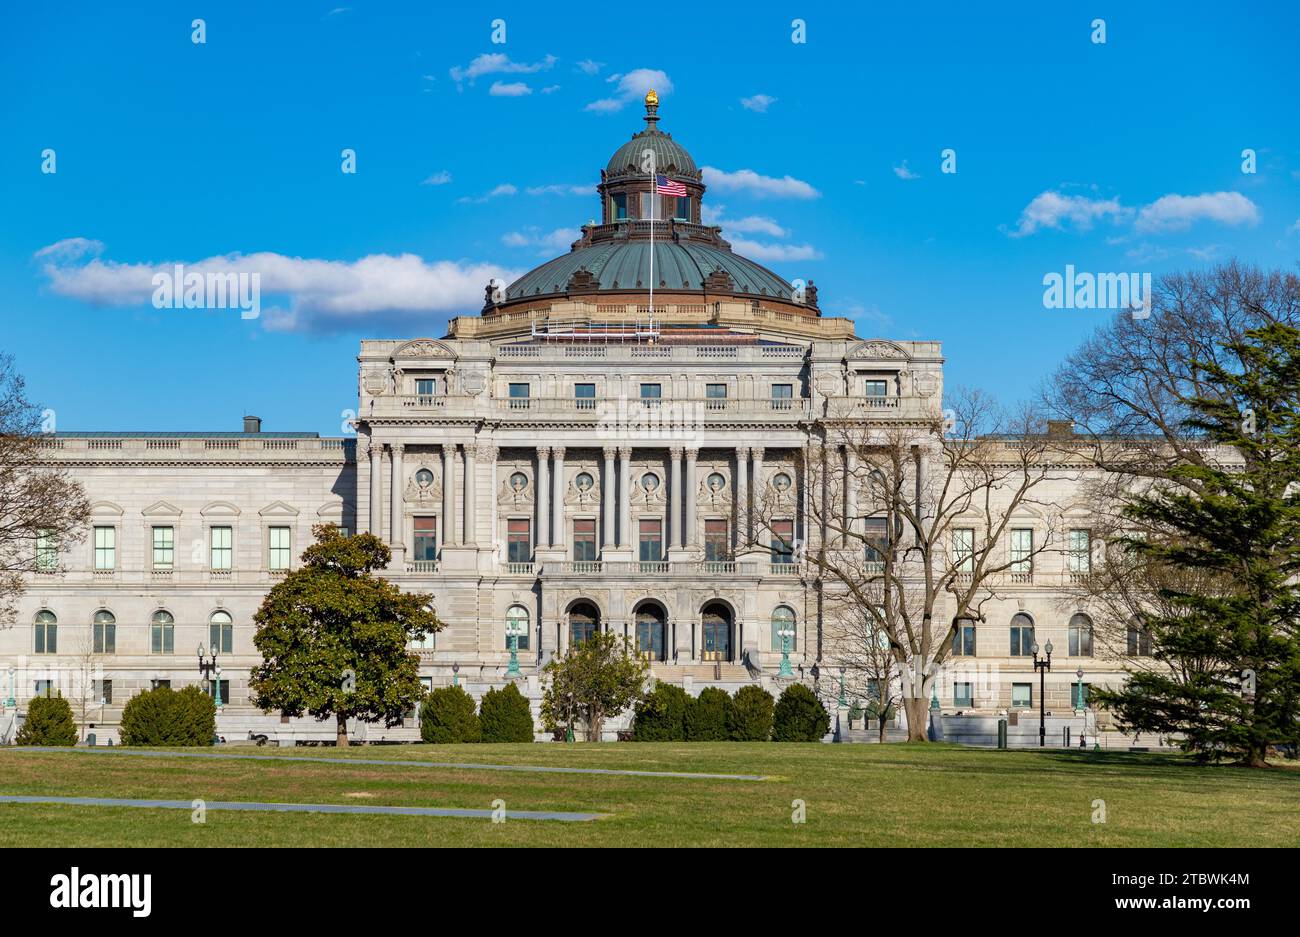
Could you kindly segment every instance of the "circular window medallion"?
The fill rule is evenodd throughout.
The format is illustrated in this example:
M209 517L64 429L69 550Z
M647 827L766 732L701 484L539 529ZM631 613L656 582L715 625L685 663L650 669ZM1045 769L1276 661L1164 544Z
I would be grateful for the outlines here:
M582 472L577 475L575 479L575 487L580 491L585 492L591 490L594 485L594 479L592 475L586 472Z
M427 488L433 483L434 477L431 471L427 469L421 469L415 473L415 481L420 488Z
M510 486L515 492L520 492L527 488L528 484L528 478L523 472L515 472L510 477Z
M658 476L653 473L647 473L642 476L641 482L643 489L647 492L653 492L657 490L660 484L660 480Z
M709 475L707 479L707 485L710 491L715 492L721 491L726 485L726 481L724 477L721 473L714 472Z
M791 486L792 482L790 476L785 473L779 473L773 478L772 483L775 489L779 491L787 491Z

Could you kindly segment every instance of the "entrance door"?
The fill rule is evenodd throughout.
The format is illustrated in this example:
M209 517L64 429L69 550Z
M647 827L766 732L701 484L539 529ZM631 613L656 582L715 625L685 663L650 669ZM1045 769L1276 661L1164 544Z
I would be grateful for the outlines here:
M656 661L665 660L664 650L666 626L663 610L657 605L648 603L639 607L636 613L636 647L638 655L644 659Z
M702 656L703 660L726 661L732 660L732 648L731 644L732 624L730 613L726 607L721 605L710 605L705 608L702 615Z
M597 629L598 613L594 606L585 602L574 605L569 614L571 646L575 646L582 643L591 638Z

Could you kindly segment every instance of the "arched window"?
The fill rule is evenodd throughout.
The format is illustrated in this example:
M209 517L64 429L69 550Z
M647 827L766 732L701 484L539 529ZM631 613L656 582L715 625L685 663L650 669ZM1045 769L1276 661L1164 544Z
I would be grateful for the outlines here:
M1032 649L1035 642L1034 634L1035 630L1033 619L1025 613L1018 613L1011 618L1010 637L1010 656L1032 656Z
M796 648L796 637L795 633L796 616L792 609L784 605L779 605L774 609L771 620L772 650L794 652ZM782 631L788 631L788 645L784 643L786 639L782 635Z
M409 642L408 647L415 649L424 649L431 650L436 649L436 642L437 632L429 631L422 638L414 639ZM427 604L424 610L436 618L436 610L432 604Z
M95 613L92 623L93 653L115 654L115 617L112 612L105 609L101 609Z
M644 659L659 661L665 660L665 643L666 623L663 610L656 603L645 603L636 610L636 647L638 655Z
M516 604L509 607L506 614L506 649L511 648L511 631L516 632L518 637L517 650L527 650L530 646L529 614L526 608L521 605Z
M591 604L583 602L574 606L569 612L570 634L571 645L575 645L582 643L591 637L597 629L598 617L598 612Z
M157 654L174 654L174 618L169 612L160 609L153 614L151 624L151 652Z
M959 620L954 632L951 652L953 656L976 656L977 650L977 626L975 620L967 618Z
M1069 655L1093 657L1093 625L1091 619L1083 613L1077 613L1069 620Z
M233 625L231 615L223 610L216 610L210 617L210 646L213 652L232 653L233 643Z
M57 616L46 608L36 614L34 621L34 653L39 654L56 654L58 650L57 645Z
M1140 621L1134 620L1129 626L1127 633L1127 653L1129 657L1152 656L1152 639L1149 629L1143 626Z
M710 661L732 661L732 618L729 608L719 603L713 603L704 608L702 614L702 659Z

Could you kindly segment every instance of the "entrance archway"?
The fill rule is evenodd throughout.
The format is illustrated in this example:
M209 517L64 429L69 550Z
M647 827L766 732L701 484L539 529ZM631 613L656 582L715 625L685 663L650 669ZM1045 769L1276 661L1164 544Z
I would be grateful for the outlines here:
M702 610L702 659L714 661L733 661L732 618L730 609L723 603L710 603Z
M582 643L594 635L599 626L599 611L592 603L583 601L574 604L570 609L569 613L570 641L572 646Z
M640 604L635 611L635 629L636 651L641 658L656 661L666 660L665 653L667 623L665 609L656 602L647 601Z

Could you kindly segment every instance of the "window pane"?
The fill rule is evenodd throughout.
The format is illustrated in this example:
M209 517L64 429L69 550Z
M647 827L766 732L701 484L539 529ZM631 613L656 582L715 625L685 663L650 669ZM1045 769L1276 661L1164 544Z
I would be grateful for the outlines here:
M531 544L531 522L527 519L508 519L507 548L507 561L513 563L523 563L530 562L532 557Z
M171 526L157 527L152 528L153 562L154 568L164 569L172 568L174 561L174 531Z
M232 546L233 540L232 528L227 526L213 526L210 532L210 544L211 548L210 567L214 570L228 570L232 568L233 554Z
M658 519L642 519L639 524L640 536L639 535L640 557L641 562L658 562L662 560L662 522Z
M728 530L728 522L724 519L705 519L705 560L712 562L722 562L730 559L730 552Z
M269 569L274 570L288 570L290 563L290 527L278 526L269 528L268 532L269 538Z
M772 537L770 546L771 552L770 562L774 564L789 564L794 562L793 549L793 520L775 520L771 523Z
M596 523L595 519L575 519L573 523L574 557L575 561L591 562L596 560L597 552Z
M115 553L116 527L94 527L94 568L104 570L115 569Z
M414 517L414 529L413 560L426 562L437 560L437 532L436 517Z

